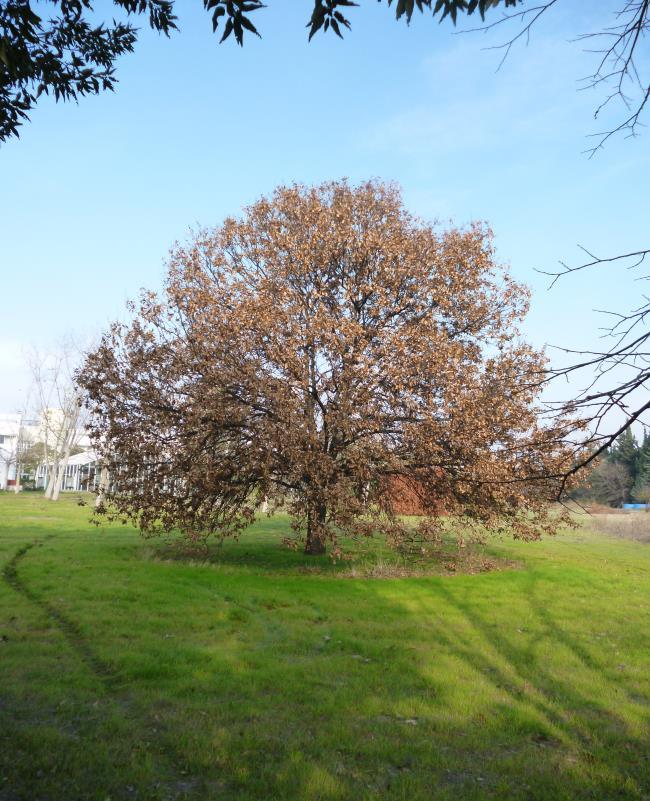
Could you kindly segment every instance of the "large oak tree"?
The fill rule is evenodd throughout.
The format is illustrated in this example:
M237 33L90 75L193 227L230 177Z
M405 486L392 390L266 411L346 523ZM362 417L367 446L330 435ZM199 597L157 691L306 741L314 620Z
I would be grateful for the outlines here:
M483 225L443 231L408 214L395 187L372 181L355 188L344 181L315 187L287 186L247 208L242 218L229 220L172 251L164 297L145 294L129 325L116 324L90 356L80 376L92 415L92 434L112 477L106 507L135 521L145 533L178 528L193 537L236 534L251 521L264 499L289 508L298 540L304 540L306 553L322 553L329 541L337 553L340 533L362 536L381 528L396 544L438 536L438 509L465 515L466 524L496 526L528 539L558 524L546 508L571 457L562 422L544 428L539 421L535 395L544 358L519 338L517 326L526 311L527 294L495 260L490 233ZM415 533L398 520L387 486L393 476L416 490L425 513Z

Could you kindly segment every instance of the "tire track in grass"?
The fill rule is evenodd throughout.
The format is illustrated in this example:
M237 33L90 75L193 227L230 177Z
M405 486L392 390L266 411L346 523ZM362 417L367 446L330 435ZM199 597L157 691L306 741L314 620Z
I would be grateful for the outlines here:
M20 547L2 569L1 575L4 582L16 592L40 609L56 626L72 650L103 685L111 701L120 706L122 715L129 717L135 726L146 727L147 735L143 732L142 739L149 735L153 721L139 713L123 680L119 680L118 674L111 666L96 655L79 626L55 607L32 590L17 571L21 561L31 550L58 536L53 534L33 541ZM144 751L153 761L158 763L152 787L156 798L172 801L183 798L203 798L207 796L201 790L210 787L209 781L204 786L204 779L198 775L194 777L187 774L187 755L178 748L172 737L163 740L165 753L161 754L157 748ZM0 801L4 799L0 786ZM156 719L156 726L161 725Z
M18 567L22 559L34 548L57 536L51 535L42 539L38 539L24 545L16 551L14 555L4 566L2 572L2 578L12 589L38 607L56 626L64 637L68 644L88 668L107 686L114 684L117 680L117 675L111 666L95 654L79 626L64 614L34 592L18 574Z

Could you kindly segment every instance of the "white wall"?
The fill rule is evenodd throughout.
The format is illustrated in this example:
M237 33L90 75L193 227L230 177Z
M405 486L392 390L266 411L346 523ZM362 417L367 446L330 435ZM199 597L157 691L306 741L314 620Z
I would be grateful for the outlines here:
M4 441L0 443L0 490L7 489L7 480L15 478L15 466L14 462L17 437L10 434L4 433L0 425L0 436Z

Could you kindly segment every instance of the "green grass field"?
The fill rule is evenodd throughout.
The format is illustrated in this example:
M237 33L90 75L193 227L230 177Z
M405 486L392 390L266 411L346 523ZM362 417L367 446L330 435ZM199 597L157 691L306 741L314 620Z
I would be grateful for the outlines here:
M281 548L286 519L261 520L241 541L213 551L208 563L171 556L164 541L143 541L131 527L91 527L88 510L68 496L56 504L28 493L0 496L0 801L146 800L401 799L411 801L494 799L650 799L650 545L579 530L533 545L503 542L490 546L490 558L517 567L473 574L384 579L352 578L354 565L337 566ZM374 556L368 552L357 555L361 575Z

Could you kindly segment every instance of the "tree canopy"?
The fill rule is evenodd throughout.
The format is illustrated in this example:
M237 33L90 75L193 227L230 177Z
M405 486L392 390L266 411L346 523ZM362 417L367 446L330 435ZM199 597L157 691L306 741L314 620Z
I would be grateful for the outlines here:
M111 476L107 507L135 521L145 533L179 528L192 537L238 534L265 500L290 510L298 541L303 540L308 553L321 553L329 541L336 554L340 533L360 537L381 529L399 546L413 535L398 519L386 483L396 476L418 494L424 513L416 535L423 540L439 535L439 509L465 515L469 525L499 527L520 538L533 538L559 524L546 507L557 491L557 479L572 461L562 420L547 428L540 423L536 401L544 358L519 338L517 326L527 309L527 293L495 260L490 231L480 225L442 231L409 215L395 186L372 181L354 188L344 181L313 187L283 186L215 229L203 231L172 253L164 296L145 293L130 323L112 326L79 375L91 413L91 433Z
M53 94L57 100L67 100L114 89L116 82L115 63L119 56L133 51L137 40L137 30L129 20L135 16L146 16L152 28L167 35L179 29L176 0L112 0L114 7L126 17L124 21L109 20L97 24L94 0L50 0L45 4L56 8L58 15L46 20L41 14L43 4L32 0L0 0L0 142L18 133L19 127L42 94ZM638 57L650 27L650 4L645 0L620 0L613 12L612 20L594 31L576 31L576 41L586 41L594 57L594 72L583 77L584 85L605 91L595 110L595 119L615 100L623 101L623 117L611 127L596 134L596 143L590 151L592 155L614 134L622 132L633 136L637 134L650 96L645 60ZM521 0L385 0L386 5L393 8L396 19L410 22L416 9L442 21L449 17L455 26L460 16L478 13L484 22L487 12L504 9L503 15L474 29L484 31L504 25L515 25L514 31L493 48L502 51L504 60L515 43L528 40L534 25L560 0L549 0L531 5ZM257 0L202 0L204 8L211 18L212 30L219 33L221 42L233 36L241 46L247 33L259 36L255 13L269 5ZM307 0L309 40L317 33L330 31L342 38L345 30L351 27L349 11L360 3L349 0Z
M126 21L106 20L97 24L94 0L50 0L45 4L54 7L58 15L47 19L43 15L43 3L26 0L0 0L0 141L17 134L19 127L42 94L52 94L59 101L115 89L115 63L119 56L134 50L138 31L128 18L145 15L153 29L167 35L178 29L177 4L174 0L113 0L114 9L126 15ZM219 33L222 42L232 35L241 46L246 33L260 35L251 15L266 6L261 0L202 0L214 31ZM442 19L449 16L455 23L459 12L471 14L476 10L483 16L489 7L514 5L521 0L385 0L389 6L394 4L396 17L410 20L415 9L428 10ZM342 11L358 4L350 0L308 0L312 11L307 23L310 40L318 30L330 30L339 36L351 23Z

